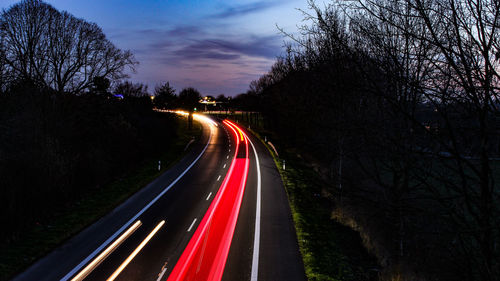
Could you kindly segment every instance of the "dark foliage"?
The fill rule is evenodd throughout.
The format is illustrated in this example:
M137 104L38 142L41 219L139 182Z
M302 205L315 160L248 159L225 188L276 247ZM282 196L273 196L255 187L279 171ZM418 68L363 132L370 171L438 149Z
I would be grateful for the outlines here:
M199 102L201 98L201 95L198 90L190 87L184 89L179 93L178 100L179 106L184 109L190 112L193 112L198 105L199 107Z
M162 85L155 88L154 97L154 103L157 108L161 108L166 109L164 108L172 109L176 107L178 102L177 101L177 97L175 94L175 89L171 86L169 82L166 82L166 83Z
M199 106L199 102L201 98L199 91L194 88L190 87L186 88L184 88L179 94L178 99L178 103L179 107L184 109L188 111L189 112L188 121L188 128L191 129L193 125L193 112L196 111L198 106Z
M114 92L116 95L120 95L123 97L137 97L135 98L145 97L149 95L148 92L148 86L144 84L140 83L134 83L129 81L125 81L117 84L114 88Z
M127 97L123 99L110 98L106 95L60 95L50 90L41 90L28 83L21 83L0 95L0 208L2 228L0 239L15 239L17 233L33 224L46 222L57 210L76 204L79 199L141 164L143 160L155 155L175 139L176 123L172 117L152 111L150 98Z

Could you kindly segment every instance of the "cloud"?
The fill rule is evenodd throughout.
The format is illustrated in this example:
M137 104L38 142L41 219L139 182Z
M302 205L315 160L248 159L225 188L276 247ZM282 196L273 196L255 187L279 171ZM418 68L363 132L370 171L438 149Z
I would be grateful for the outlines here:
M195 68L209 68L213 69L220 68L220 66L216 64L211 64L205 63L207 64L195 64L190 67Z
M280 1L278 2L274 2L270 3L270 1L261 1L234 7L228 7L219 13L215 14L214 17L219 18L226 18L243 16L249 14L260 12L267 9L283 4L284 2Z
M143 66L135 76L139 81L144 80L151 84L155 81L169 81L180 88L189 86L193 86L205 93L219 93L234 94L244 92L249 82L257 78L267 70L281 50L281 37L277 35L259 35L244 33L207 32L203 27L179 26L170 29L146 30L141 30L149 35L149 40L138 41L135 51Z
M213 38L193 41L194 42L184 46L173 52L173 56L184 59L206 59L229 60L235 60L239 59L243 56L252 57L271 58L275 58L280 47L278 43L278 36L248 36L248 39L242 39L238 37L223 39L219 38Z
M170 37L176 37L183 38L195 36L200 36L206 33L204 29L204 28L197 26L193 26L179 25L171 29L166 32L166 35Z
M174 25L160 25L137 29L124 32L118 27L113 34L120 40L127 40L129 47L133 50L141 64L138 73L133 76L136 81L145 81L153 85L159 81L169 81L179 88L190 86L198 88L203 92L234 94L244 92L250 82L269 69L277 55L281 54L282 36L268 31L258 30L249 31L242 28L236 28L239 16L259 13L274 6L281 5L283 1L271 3L262 1L246 5L238 5L220 10L218 14L213 14L197 21L185 22L180 22ZM128 35L127 39L120 36Z
M175 56L183 60L203 59L226 60L232 60L239 59L240 55L238 54L221 52L215 49L204 48L202 44L192 44L194 45L187 46L179 50L172 52Z
M149 49L152 51L156 51L171 48L169 47L175 46L175 43L170 40L164 39L159 39L147 45L148 49Z

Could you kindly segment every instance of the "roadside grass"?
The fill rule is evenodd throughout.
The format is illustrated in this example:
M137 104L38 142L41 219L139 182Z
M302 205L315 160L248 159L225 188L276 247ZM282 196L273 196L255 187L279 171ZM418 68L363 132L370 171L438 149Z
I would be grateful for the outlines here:
M363 280L374 280L377 273L372 270L378 267L376 259L368 254L364 248L359 234L353 230L332 219L331 212L333 208L331 201L321 196L322 188L325 184L313 170L305 165L301 159L281 150L281 157L286 158L285 169L283 169L283 161L277 157L271 151L276 165L280 173L287 192L295 225L300 249L303 259L307 277L309 281L322 280L350 280L354 281Z
M123 175L123 177L105 185L97 191L82 199L70 208L63 208L53 215L54 221L47 225L35 224L33 228L26 231L14 242L0 244L0 280L7 280L13 277L38 259L42 257L85 228L105 215L164 172L183 157L186 145L193 137L198 139L201 135L201 124L195 122L192 130L188 130L186 119L178 116L177 140L163 151L159 157L146 160L135 170ZM161 171L158 171L158 163L161 159Z
M371 256L363 246L359 233L333 219L332 215L333 205L332 201L322 196L321 192L326 183L294 153L278 148L280 158L275 154L269 144L264 141L261 135L271 136L270 132L263 130L261 117L253 120L246 118L242 113L234 116L230 115L226 117L237 120L248 128L249 121L254 121L250 130L264 143L271 154L282 178L288 196L297 235L299 246L308 280L313 281L346 281L377 280L378 272L378 264L375 257ZM286 159L285 168L283 170L283 159Z

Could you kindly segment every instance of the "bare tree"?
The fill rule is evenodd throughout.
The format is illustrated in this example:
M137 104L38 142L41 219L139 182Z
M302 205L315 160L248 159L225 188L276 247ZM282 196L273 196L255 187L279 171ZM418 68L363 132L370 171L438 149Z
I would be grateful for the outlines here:
M130 52L117 49L105 36L100 28L95 24L77 18L66 12L59 12L51 6L39 0L24 0L1 13L0 21L0 33L3 43L6 63L9 71L25 80L30 80L41 86L52 88L59 92L79 93L91 86L94 78L99 76L114 80L125 78L127 67L133 70L137 63Z
M10 73L9 73L6 61L5 53L4 48L4 41L2 37L0 37L0 93L1 93L6 90L6 87L10 80Z
M118 84L114 87L114 93L122 95L126 97L145 97L149 95L148 92L148 86L141 83L133 83L129 81L125 81Z
M390 46L382 48L386 54L393 54L392 65L397 67L387 72L397 74L395 81L403 87L392 88L391 93L398 93L398 89L405 89L394 97L384 97L386 101L395 104L414 130L425 125L412 113L411 108L402 107L401 98L419 98L431 105L438 115L436 130L421 130L440 148L435 151L435 170L428 170L419 176L419 181L427 187L448 212L450 226L456 233L455 239L463 256L467 256L469 279L497 280L500 273L499 248L500 239L499 224L499 189L495 185L494 163L490 160L496 155L491 143L492 138L497 138L498 131L493 120L499 116L498 100L499 94L499 41L500 5L498 1L414 0L396 1L388 0L348 1L350 13L366 21L351 22L372 44L367 48L377 55L381 54L372 46ZM367 32L367 23L374 28Z
M407 234L415 230L419 212L429 206L438 211L434 222L439 222L438 233L445 245L440 248L450 256L448 264L455 263L455 272L448 276L460 275L469 280L498 280L499 273L500 213L500 191L495 181L498 177L498 165L494 159L498 157L499 121L499 52L500 2L493 0L348 0L331 4L322 9L312 1L308 1L313 13L304 15L313 25L300 28L301 37L290 37L295 45L288 48L286 57L278 59L270 72L251 84L250 90L265 97L266 115L277 131L293 140L300 140L303 132L307 132L308 150L318 149L322 153L318 158L329 161L338 168L339 183L342 183L342 165L348 157L357 161L356 167L376 186L371 192L380 192L385 199L379 208L388 212L383 214L391 219L398 256L409 260L412 255L408 248L413 247L415 253L420 251ZM431 238L430 230L424 227L418 235ZM321 139L314 139L316 127L321 128ZM427 198L425 205L420 202L416 195ZM436 259L436 254L429 250L429 257Z

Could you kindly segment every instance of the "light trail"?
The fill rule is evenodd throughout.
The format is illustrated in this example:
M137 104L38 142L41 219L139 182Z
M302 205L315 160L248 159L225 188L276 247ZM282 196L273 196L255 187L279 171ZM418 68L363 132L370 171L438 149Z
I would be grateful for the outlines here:
M207 122L216 127L218 126L216 122L214 121L209 117L202 114L193 113L193 119L203 122ZM184 111L180 110L175 110L177 111L166 111L169 112L176 113L176 114L184 116L189 116L189 112Z
M221 280L224 269L227 259L242 201L249 169L248 146L248 141L245 137L240 141L241 132L237 126L224 120L224 124L233 131L236 142L236 150L228 172L219 190L182 254L169 277L167 281L188 280L208 280L210 281ZM241 158L237 157L240 154L245 156ZM239 150L244 148L244 152ZM243 146L239 147L241 142Z
M116 248L142 225L141 221L137 221L124 233L116 240L109 246L98 256L73 278L72 277L71 281L80 281L87 277L97 266L113 252Z
M208 147L211 142L214 131L213 125L210 129L210 133L209 138L204 148L188 167L171 183L159 194L152 200L143 208L129 220L118 230L96 249L63 277L60 281L67 281L76 273L86 264L96 256L127 228L146 211L156 202L178 182L197 162L206 151ZM175 113L181 114L183 113L176 112Z
M151 239L165 223L165 220L162 220L151 232L127 258L107 280L107 281L111 281L115 280L118 276L125 268L135 257L142 249Z
M183 280L187 274L190 267L195 267L191 264L194 262L195 256L202 249L204 245L201 244L205 237L207 231L210 227L215 210L219 204L223 195L224 195L235 165L235 160L233 160L219 190L206 213L182 254L175 266L168 279L168 281L172 281ZM238 137L236 137L236 148L238 148L240 142ZM228 125L228 126L237 136L236 130Z
M257 177L257 192L256 205L255 226L253 252L252 258L251 275L251 281L257 281L258 279L259 254L260 250L260 232L261 210L261 178L260 163L259 158L257 152L253 143L244 132L233 123L229 121L227 122L236 127L240 134L243 134L248 141L251 145L256 159ZM248 150L247 153L248 156Z

